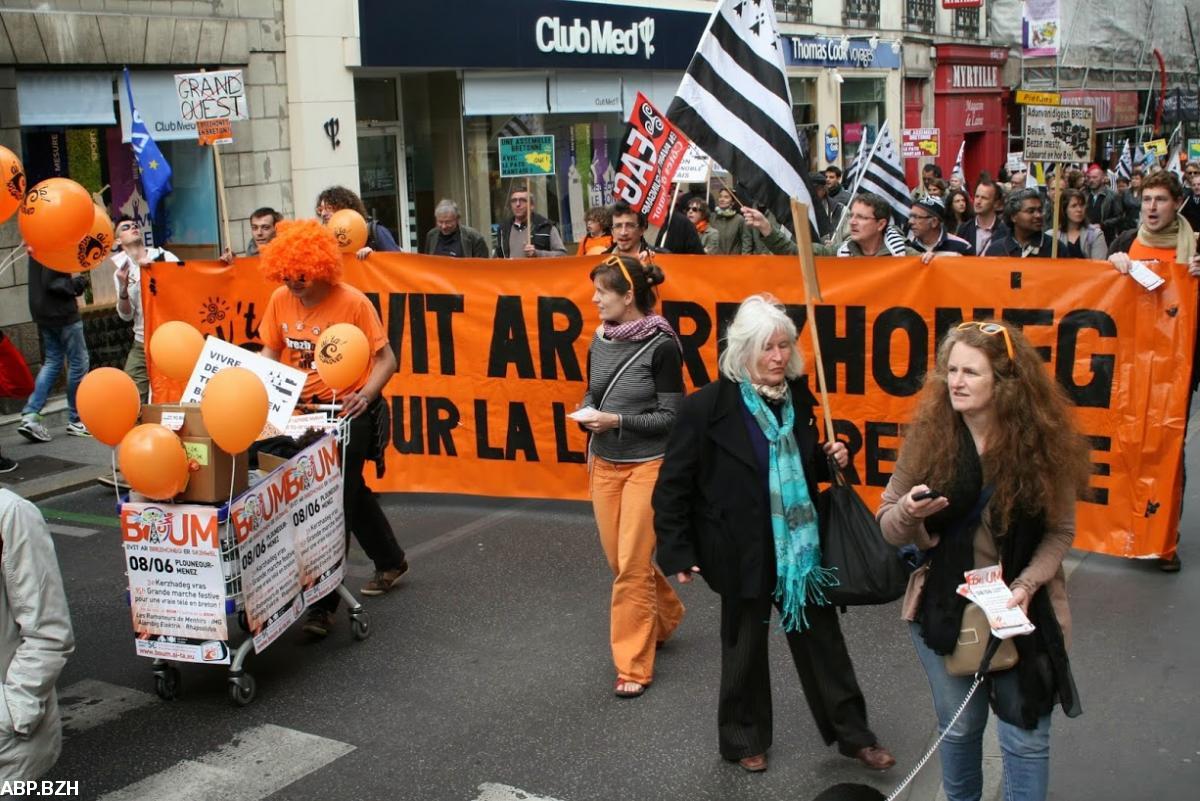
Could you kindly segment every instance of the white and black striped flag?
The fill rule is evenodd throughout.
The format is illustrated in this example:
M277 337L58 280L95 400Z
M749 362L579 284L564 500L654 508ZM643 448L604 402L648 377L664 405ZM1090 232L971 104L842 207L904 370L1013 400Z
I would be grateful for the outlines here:
M1116 170L1116 175L1127 180L1131 179L1133 163L1130 142L1127 137L1124 142L1121 154L1119 158Z
M889 203L898 224L902 224L907 220L912 204L902 163L891 136L887 121L881 127L865 163L861 163L857 171L859 175L856 193L869 192L879 195Z
M739 198L745 203L765 203L782 223L790 219L789 198L795 197L809 206L810 222L817 225L805 176L809 168L798 140L773 2L769 0L721 0L712 15L666 117L718 163L734 174L752 196Z

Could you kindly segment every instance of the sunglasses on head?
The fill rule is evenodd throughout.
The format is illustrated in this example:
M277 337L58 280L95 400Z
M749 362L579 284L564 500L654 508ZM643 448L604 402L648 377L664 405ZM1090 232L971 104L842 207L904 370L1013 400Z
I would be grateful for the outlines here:
M635 286L630 274L623 261L619 256L612 254L607 257L602 263L603 266L617 267L621 272L629 285L631 289Z
M956 330L962 330L972 328L977 328L983 333L987 335L1002 335L1004 339L1007 352L1010 361L1015 359L1014 349L1010 335L1007 328L999 324L974 321L961 323Z

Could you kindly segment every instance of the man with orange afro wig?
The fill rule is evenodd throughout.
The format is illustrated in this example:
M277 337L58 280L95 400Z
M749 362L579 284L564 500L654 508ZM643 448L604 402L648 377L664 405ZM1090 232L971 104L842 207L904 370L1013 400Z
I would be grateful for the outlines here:
M407 560L375 495L362 478L364 465L387 421L387 407L380 393L398 366L377 311L361 291L341 281L342 257L332 232L314 220L279 222L275 239L261 248L259 265L266 278L284 283L271 296L261 322L262 354L307 372L304 400L329 404L335 397L313 366L314 350L322 332L334 324L351 323L365 333L373 354L369 370L359 381L337 394L343 416L351 418L350 437L343 466L344 480L343 499L347 539L352 531L376 568L375 577L360 591L365 595L382 595L394 587L408 570ZM329 634L340 597L332 592L313 604L303 629L319 638Z

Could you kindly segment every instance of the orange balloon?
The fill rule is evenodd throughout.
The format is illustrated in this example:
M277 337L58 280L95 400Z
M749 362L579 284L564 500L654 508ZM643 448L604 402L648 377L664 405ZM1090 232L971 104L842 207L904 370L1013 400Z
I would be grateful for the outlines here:
M149 355L155 366L171 379L185 382L189 380L204 348L204 336L194 326L182 321L168 321L157 328L151 337L149 344Z
M366 245L368 237L368 226L361 214L351 209L342 209L333 213L326 225L333 231L340 250L344 253L355 253Z
M216 373L205 385L200 405L202 417L210 436L221 449L231 454L243 453L259 436L268 420L268 395L262 380L250 370L240 367L227 367Z
M102 367L91 371L83 378L78 387L76 397L76 406L82 421L95 438L107 445L116 447L137 422L141 404L139 392L133 379L122 370L110 367Z
M367 337L358 327L348 323L340 323L329 327L320 335L315 352L314 364L320 377L331 389L338 391L348 388L357 382L367 370L370 362L370 349Z
M186 488L188 477L188 461L182 440L174 433L161 424L140 424L128 432L122 440L118 449L118 462L121 470L132 489L151 499L164 500L172 498Z
M74 273L90 271L100 264L111 252L114 241L114 225L105 210L98 206L93 206L94 218L89 230L73 245L66 248L48 251L34 250L33 255L36 260L48 267L61 272Z
M56 177L42 181L26 192L19 215L19 227L25 243L35 250L53 251L72 247L86 234L95 217L93 198L88 191L75 181L66 178Z
M0 222L6 221L20 206L25 194L25 176L23 166L19 158L8 148L0 146Z

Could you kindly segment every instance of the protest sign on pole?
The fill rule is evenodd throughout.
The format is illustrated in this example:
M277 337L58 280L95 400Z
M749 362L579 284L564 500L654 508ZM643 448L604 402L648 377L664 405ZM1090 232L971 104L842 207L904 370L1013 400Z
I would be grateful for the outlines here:
M707 181L711 170L720 170L719 166L713 164L710 158L699 148L691 143L680 161L673 178L674 183L699 183Z
M181 506L151 503L126 503L121 508L120 517L136 652L140 656L166 660L226 664L230 661L225 601L225 580L222 572L217 508L210 506Z
M667 218L671 200L669 189L681 161L690 143L686 136L680 131L639 92L635 101L621 145L619 160L621 167L614 180L614 198L624 201L647 216L650 225L662 226Z
M551 135L528 135L526 136L502 137L498 138L498 150L501 178L508 178L538 176L546 176L555 174L555 137Z
M250 119L241 69L219 71L176 74L175 80L181 115L184 121L196 123L199 143L212 145L222 220L222 230L226 247L233 251L234 245L230 237L228 208L219 145L232 143L232 121Z
M939 155L940 137L940 128L903 128L902 133L902 157L908 158L935 157Z
M1095 132L1094 109L1089 106L1048 106L1030 105L1025 107L1024 140L1024 153L1026 160L1047 163L1074 163L1091 161L1094 148ZM1060 229L1060 198L1062 182L1060 169L1056 174L1052 193L1053 215L1052 258L1057 258L1059 239L1057 233Z

